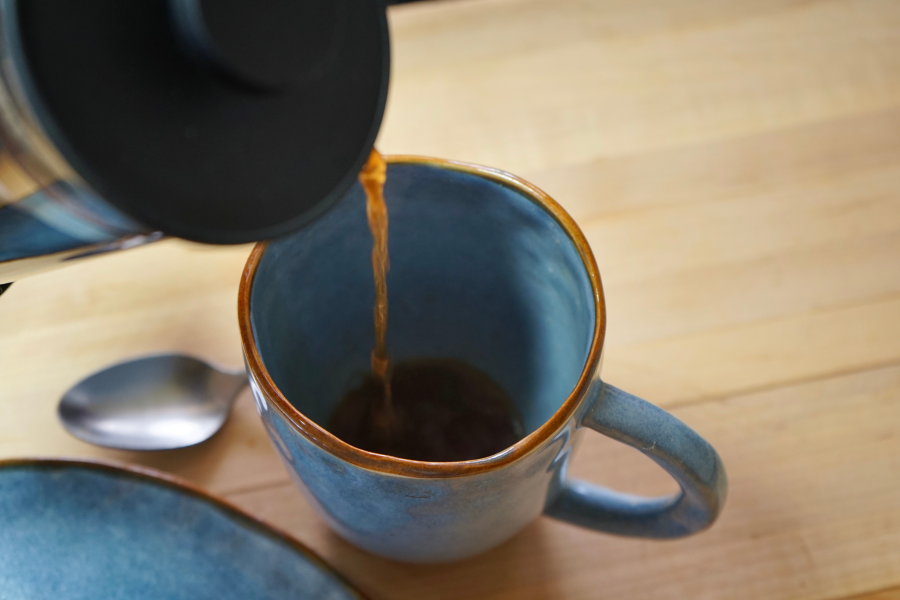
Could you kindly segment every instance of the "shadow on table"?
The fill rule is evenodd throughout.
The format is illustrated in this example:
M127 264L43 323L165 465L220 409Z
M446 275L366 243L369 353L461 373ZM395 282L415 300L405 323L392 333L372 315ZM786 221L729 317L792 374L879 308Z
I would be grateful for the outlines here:
M462 561L441 565L406 564L381 558L358 549L330 531L324 538L325 552L331 564L374 598L388 600L406 598L420 600L475 598L481 600L497 597L510 598L527 597L554 598L551 554L542 522L539 518L514 538L487 552Z

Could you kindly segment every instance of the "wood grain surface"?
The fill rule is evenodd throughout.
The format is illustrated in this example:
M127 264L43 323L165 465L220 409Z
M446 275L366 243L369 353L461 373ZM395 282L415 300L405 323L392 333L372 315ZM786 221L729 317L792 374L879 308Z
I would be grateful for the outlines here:
M330 533L286 477L245 392L223 432L199 447L163 453L119 452L95 448L69 437L55 419L56 402L67 387L95 368L129 357L168 349L191 353L234 368L242 363L235 314L237 281L250 247L207 247L170 240L18 282L0 299L0 456L88 456L141 464L176 473L225 496L305 542L376 597L388 599L831 599L884 600L900 597L900 3L896 0L603 0L440 0L391 7L393 77L387 116L378 144L383 152L425 154L486 164L518 174L548 191L578 220L593 247L604 279L610 318L604 378L670 410L720 449L732 487L724 513L713 529L686 540L658 542L605 537L542 517L510 542L481 556L452 565L424 567L389 562L361 552ZM675 484L637 452L589 434L573 464L574 475L637 493L668 493Z

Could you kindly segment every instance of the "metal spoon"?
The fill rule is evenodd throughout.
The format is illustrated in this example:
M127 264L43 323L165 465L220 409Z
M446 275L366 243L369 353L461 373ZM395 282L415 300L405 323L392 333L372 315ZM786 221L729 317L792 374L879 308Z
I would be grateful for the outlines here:
M91 375L72 387L61 399L58 409L59 418L66 429L77 438L96 445L127 450L162 450L186 447L203 442L219 430L226 420L238 394L248 382L245 372L223 372L198 359L181 355L169 354L141 358L113 365Z

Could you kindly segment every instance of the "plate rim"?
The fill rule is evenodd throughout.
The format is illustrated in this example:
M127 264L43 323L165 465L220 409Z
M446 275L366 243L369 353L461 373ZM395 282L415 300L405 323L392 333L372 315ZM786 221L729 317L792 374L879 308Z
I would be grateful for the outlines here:
M204 502L223 511L243 525L259 533L281 540L319 569L332 575L339 584L360 600L376 600L323 559L320 555L285 531L250 513L228 500L213 493L179 476L145 466L104 459L51 457L0 458L0 473L10 468L23 467L56 468L80 468L132 479L173 490Z

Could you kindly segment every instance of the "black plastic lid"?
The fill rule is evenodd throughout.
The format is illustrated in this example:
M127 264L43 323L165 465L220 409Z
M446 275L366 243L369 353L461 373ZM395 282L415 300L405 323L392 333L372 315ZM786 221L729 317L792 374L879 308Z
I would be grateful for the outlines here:
M179 237L209 243L239 243L279 236L300 227L336 202L353 182L373 144L382 119L389 75L389 40L383 0L20 0L4 4L17 10L20 56L16 57L25 90L41 123L62 154L96 192L116 207L144 223Z

